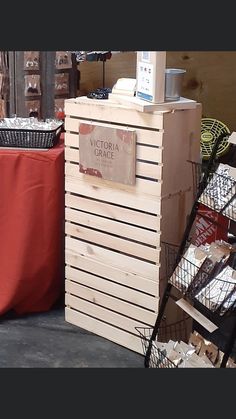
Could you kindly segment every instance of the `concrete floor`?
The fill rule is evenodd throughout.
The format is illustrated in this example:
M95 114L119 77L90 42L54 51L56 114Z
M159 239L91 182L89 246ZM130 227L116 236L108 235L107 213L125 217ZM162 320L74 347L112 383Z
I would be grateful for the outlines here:
M1 318L0 323L0 367L45 368L43 367L56 368L87 368L91 367L98 368L143 368L143 364L144 358L140 355L98 336L65 322L64 317L64 307L59 307L45 313L35 314L19 317L12 313L9 313Z

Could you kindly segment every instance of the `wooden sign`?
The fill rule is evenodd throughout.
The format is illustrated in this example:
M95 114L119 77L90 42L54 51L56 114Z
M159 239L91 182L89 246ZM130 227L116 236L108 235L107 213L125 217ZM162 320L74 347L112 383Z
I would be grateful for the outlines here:
M80 160L79 169L81 173L98 177L115 182L131 185L135 185L136 141L136 130L125 128L113 128L112 126L108 126L91 123L80 123L79 130L79 146Z

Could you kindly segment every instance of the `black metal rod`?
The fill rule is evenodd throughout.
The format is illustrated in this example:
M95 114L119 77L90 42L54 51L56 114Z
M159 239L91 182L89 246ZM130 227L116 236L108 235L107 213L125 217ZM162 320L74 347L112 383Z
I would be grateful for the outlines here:
M172 288L172 284L168 282L162 300L158 314L153 330L149 343L148 348L145 355L145 359L144 362L145 368L149 368L149 365L152 347L152 343L156 338L161 321L165 310L166 304L167 304L171 288Z
M188 220L184 233L183 238L179 247L179 249L176 258L176 266L177 266L183 254L185 246L189 236L191 230L197 213L199 205L198 201L197 200L195 201L190 214Z

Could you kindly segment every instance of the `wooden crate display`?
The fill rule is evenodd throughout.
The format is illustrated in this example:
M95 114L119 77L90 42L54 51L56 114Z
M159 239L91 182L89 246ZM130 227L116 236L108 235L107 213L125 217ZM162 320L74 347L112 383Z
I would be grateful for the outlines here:
M99 335L137 352L142 353L141 342L135 327L153 326L158 310L160 296L166 281L164 257L161 241L179 244L193 199L191 166L186 160L199 160L201 105L197 104L195 108L181 110L147 113L140 112L125 106L117 105L110 100L104 101L78 98L65 100L66 121L65 148L65 211L66 280L65 315L67 321ZM92 121L110 127L128 127L136 130L136 185L126 185L79 173L79 124Z

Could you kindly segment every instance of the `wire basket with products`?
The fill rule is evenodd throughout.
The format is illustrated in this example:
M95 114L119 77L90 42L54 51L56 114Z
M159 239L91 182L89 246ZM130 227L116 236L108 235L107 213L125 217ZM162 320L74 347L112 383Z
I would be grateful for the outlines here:
M151 343L151 348L148 368L220 368L224 354L219 348L218 346L209 340L204 338L200 333L195 330L189 331L189 326L187 326L190 318L186 317L186 318L167 326L160 326L158 333L155 340L151 340L153 328L136 328L140 335L144 355L146 355L149 346ZM226 368L236 368L236 364L234 359L230 357L226 364ZM167 331L167 335L162 336L162 332L164 332Z
M200 333L195 330L192 318L186 313L182 312L179 308L175 306L174 315L172 310L169 305L168 314L163 316L155 338L153 338L153 328L145 328L137 327L136 329L140 336L144 355L146 356L149 349L150 353L148 361L148 368L219 368L222 361L223 353L216 344L209 340L204 338ZM231 358L228 367L236 367L234 362ZM174 321L174 316L179 319ZM171 304L175 304L172 300Z
M200 246L190 245L182 256L170 279L170 283L182 293L186 297L191 300L199 303L211 311L221 316L226 314L234 310L236 306L236 269L235 271L236 257L235 248L231 245L222 241L216 241L212 243Z
M149 362L149 368L176 368L176 364L171 357L171 353L169 359L168 355L169 351L168 348L170 348L174 342L187 342L189 335L191 331L192 321L188 315L184 314L178 321L169 322L169 321L164 315L160 325L156 339L151 342L151 354ZM137 327L136 329L140 335L144 356L148 349L151 339L153 328L145 328Z
M32 117L28 118L12 117L14 118L5 118L0 120L0 147L30 148L36 148L45 149L50 148L56 145L59 139L63 126L63 122L58 120L48 119L42 121Z
M234 221L236 221L236 168L225 164L220 163L215 172L211 172L209 176L208 182L206 186L202 192L198 201L217 212L222 214Z

